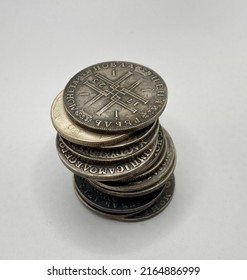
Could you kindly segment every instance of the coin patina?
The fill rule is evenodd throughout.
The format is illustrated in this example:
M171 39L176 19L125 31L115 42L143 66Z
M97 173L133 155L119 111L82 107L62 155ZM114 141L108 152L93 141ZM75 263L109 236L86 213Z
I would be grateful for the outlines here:
M88 203L92 206L100 210L111 213L132 213L138 211L143 210L152 205L162 192L162 188L155 191L150 194L142 196L129 198L123 197L118 197L111 195L107 195L91 185L86 179L76 175L74 177L75 185L78 190L80 194L84 199Z
M60 134L67 140L77 144L91 147L109 145L117 143L127 138L129 138L129 134L102 134L102 132L94 132L87 129L78 125L71 120L67 114L64 108L63 99L63 90L57 96L53 102L51 109L51 119L54 127L57 131Z
M56 147L61 161L68 169L74 173L74 189L78 198L84 205L95 213L104 217L119 221L132 222L145 220L155 216L165 209L170 202L173 196L175 184L174 172L177 158L174 144L171 137L159 121L159 117L165 108L167 101L167 87L162 78L155 72L149 68L136 63L121 61L110 61L89 66L72 77L63 90L54 100L51 110L51 117L53 125L57 131Z
M76 74L68 83L65 88L63 98L65 108L67 112L75 122L81 125L94 130L119 133L141 129L152 123L158 118L165 108L167 101L167 88L165 83L161 77L154 71L144 66L131 62L113 61L96 64L85 69Z
M83 159L84 161L93 163L98 162L105 163L125 161L127 162L130 159L135 157L140 154L145 150L153 145L157 138L157 135L159 130L159 126L156 126L154 131L146 137L134 143L124 147L108 148L109 149L98 147L100 148L92 147L88 147L80 145L75 144L60 137L60 139L66 146L72 152Z
M148 192L156 188L160 187L160 185L164 183L166 179L170 176L175 168L176 160L175 161L176 153L175 148L172 140L169 134L163 129L161 129L162 133L163 139L166 139L167 146L166 153L164 153L164 147L158 151L157 156L159 160L154 161L153 165L150 165L148 169L147 168L143 168L142 172L131 177L130 176L131 180L128 178L124 181L120 179L116 182L110 181L100 182L102 181L97 181L93 182L95 185L105 189L117 192L123 192L126 196L129 195L135 195L134 192L138 195L140 191L144 192Z
M65 143L63 143L57 134L57 142L56 140L58 154L61 160L67 168L77 175L88 178L99 180L116 180L123 179L130 176L135 174L141 170L143 166L145 166L154 153L157 141L150 147L145 150L139 155L127 162L119 162L118 164L110 163L103 165L99 163L88 163L82 160L82 158L75 154L67 147Z
M75 189L77 196L82 203L89 209L95 213L102 216L118 221L133 222L143 221L153 217L157 215L165 209L169 204L170 203L174 193L175 187L175 178L173 174L166 182L163 187L163 189L161 193L154 202L153 204L146 208L142 210L127 214L115 214L106 212L98 209L89 204L84 198L79 191L77 187L75 187Z

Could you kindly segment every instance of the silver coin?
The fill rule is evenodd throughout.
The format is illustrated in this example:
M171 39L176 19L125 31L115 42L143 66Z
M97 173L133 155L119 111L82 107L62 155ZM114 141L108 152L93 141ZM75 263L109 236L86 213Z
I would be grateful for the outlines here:
M162 154L161 158L156 163L153 169L152 165L147 171L144 170L141 174L137 174L134 176L132 176L133 180L129 180L121 181L119 180L115 182L109 181L102 182L99 180L92 180L96 187L97 186L109 190L117 192L123 192L128 197L128 193L135 192L138 194L138 191L147 192L154 188L158 188L167 178L167 174L171 174L175 168L176 160L176 153L174 145L172 140L169 134L163 128L162 131L165 136L167 145L167 152ZM130 195L134 195L133 193Z
M110 195L105 194L92 186L86 179L76 175L75 174L74 179L75 185L78 191L85 201L93 207L105 212L110 213L131 213L145 209L154 203L154 201L158 198L162 191L162 189L159 189L147 195L136 197L131 198L117 197Z
M138 181L138 183L143 182L143 184L144 188L141 188L139 184L138 187L139 187L136 191L126 187L125 191L121 190L120 192L116 187L113 191L113 189L102 188L102 184L97 184L97 181L94 181L90 180L90 182L94 187L107 194L110 195L122 197L133 197L146 195L160 188L168 179L173 173L176 165L176 159L174 159L174 160L171 167L161 178L157 176L157 173L152 174L149 178L146 178L141 181ZM150 180L152 179L152 181L148 182L149 184L147 188L146 180ZM136 184L135 183L134 181L132 185Z
M163 189L160 196L157 198L151 206L142 211L138 211L133 213L127 214L129 215L112 214L105 212L93 207L83 199L80 195L76 190L77 195L81 202L89 209L95 213L104 217L109 218L115 220L129 222L136 222L146 220L155 216L164 210L169 204L173 196L175 187L175 178L173 174L169 178L164 185Z
M165 189L161 196L157 199L153 205L146 209L142 212L132 216L124 217L123 216L122 221L134 222L146 220L155 216L164 210L169 204L170 203L174 193L175 187L175 178L173 174L172 174L166 183L165 182L164 189Z
M144 128L140 130L134 132L130 134L128 134L129 136L123 140L120 140L119 142L112 144L108 144L104 146L101 146L102 149L110 149L123 148L130 145L137 143L139 141L143 141L141 140L145 139L151 135L149 134L152 134L154 130L158 129L159 125L159 121L158 120L156 121L147 127Z
M166 154L167 148L167 141L168 141L165 136L165 134L161 125L159 125L159 130L157 139L157 143L154 154L153 155L150 159L149 161L140 173L135 175L133 178L133 176L125 179L125 182L137 181L140 177L141 179L145 173L153 168L153 166L157 165L157 161L159 161L162 156ZM121 185L121 180L119 180L120 182Z
M111 148L107 149L97 148L91 148L84 146L75 144L61 137L60 140L68 147L70 151L83 159L84 161L93 163L100 162L104 163L126 161L126 162L130 159L135 157L140 154L145 150L152 146L156 140L159 129L157 125L155 130L145 138L135 143L125 147L121 148Z
M165 108L167 101L167 88L165 83L161 77L154 71L144 66L135 63L118 61L100 63L89 67L76 74L67 84L64 91L64 105L67 112L72 118L76 122L81 125L97 131L101 131L121 133L140 129L147 126L155 121L161 114Z
M141 180L148 177L152 174L165 162L172 162L173 158L176 154L174 145L171 138L165 129L161 126L160 127L159 136L158 141L155 152L152 157L148 166L145 171L141 172L143 173L138 174L134 177L132 177L127 180L124 181L126 182L137 182ZM170 165L167 165L167 171L170 167ZM121 180L119 182L121 185Z
M63 101L63 90L57 96L53 102L51 109L51 119L54 127L60 135L67 140L77 144L91 147L109 145L117 143L122 140L127 138L131 135L127 134L111 134L113 135L93 132L85 128L79 126L72 121L67 114L64 108Z
M150 147L145 150L139 155L135 157L127 162L113 163L104 164L92 163L88 163L84 161L78 156L70 151L68 147L62 142L58 134L56 143L58 154L61 160L67 168L77 175L84 177L102 181L107 180L118 180L126 178L135 174L139 172L147 163L154 153L157 141Z
M85 201L85 200L81 195L81 194L78 189L74 181L74 189L77 196L80 201L84 205L89 209L98 215L102 217L113 219L112 217L114 217L115 220L121 220L123 218L133 215L133 213L113 213L115 214L105 212L103 211L98 210L100 209L95 208ZM138 211L134 212L137 214L140 212Z

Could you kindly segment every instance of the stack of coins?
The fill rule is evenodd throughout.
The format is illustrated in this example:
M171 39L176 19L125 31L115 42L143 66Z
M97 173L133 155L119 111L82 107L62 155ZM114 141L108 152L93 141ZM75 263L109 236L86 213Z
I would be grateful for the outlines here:
M152 70L144 66L129 62L115 61L100 63L89 67L76 74L67 84L64 90L58 94L52 105L51 116L53 124L58 133L56 141L57 150L60 158L64 165L74 173L74 184L76 193L81 202L94 212L109 218L124 221L140 221L154 216L162 211L169 203L174 193L175 181L173 173L176 163L176 154L173 142L169 134L160 124L158 118L165 108L167 101L167 87L162 78Z

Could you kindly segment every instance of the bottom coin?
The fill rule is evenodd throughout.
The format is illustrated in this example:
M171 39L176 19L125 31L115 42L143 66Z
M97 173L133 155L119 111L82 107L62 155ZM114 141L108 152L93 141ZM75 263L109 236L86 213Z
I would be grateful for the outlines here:
M158 214L166 208L170 202L172 198L174 192L175 186L175 179L173 174L172 174L169 179L165 182L162 188L160 195L158 195L156 200L152 201L154 202L146 208L144 209L129 213L124 212L112 213L106 212L94 207L86 201L78 187L78 186L75 180L75 190L77 195L81 202L91 210L100 215L108 218L121 221L132 222L140 221L148 219Z

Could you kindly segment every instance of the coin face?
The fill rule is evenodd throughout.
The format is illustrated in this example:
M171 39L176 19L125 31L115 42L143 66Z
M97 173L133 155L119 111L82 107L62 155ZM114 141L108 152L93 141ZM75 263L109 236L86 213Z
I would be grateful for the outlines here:
M127 138L128 138L129 134L120 134L116 135L104 134L91 131L85 128L79 126L71 121L64 108L63 101L63 90L57 96L54 101L51 108L51 116L52 122L54 127L58 132L61 135L66 139L70 141L78 144L92 147L97 146L102 146L116 143Z
M136 130L143 128L154 122L158 118L165 108L167 101L167 88L165 83L161 77L154 71L144 66L135 63L118 61L112 62L104 62L89 67L76 74L68 83L65 88L63 97L65 109L76 123L94 130L119 133Z

